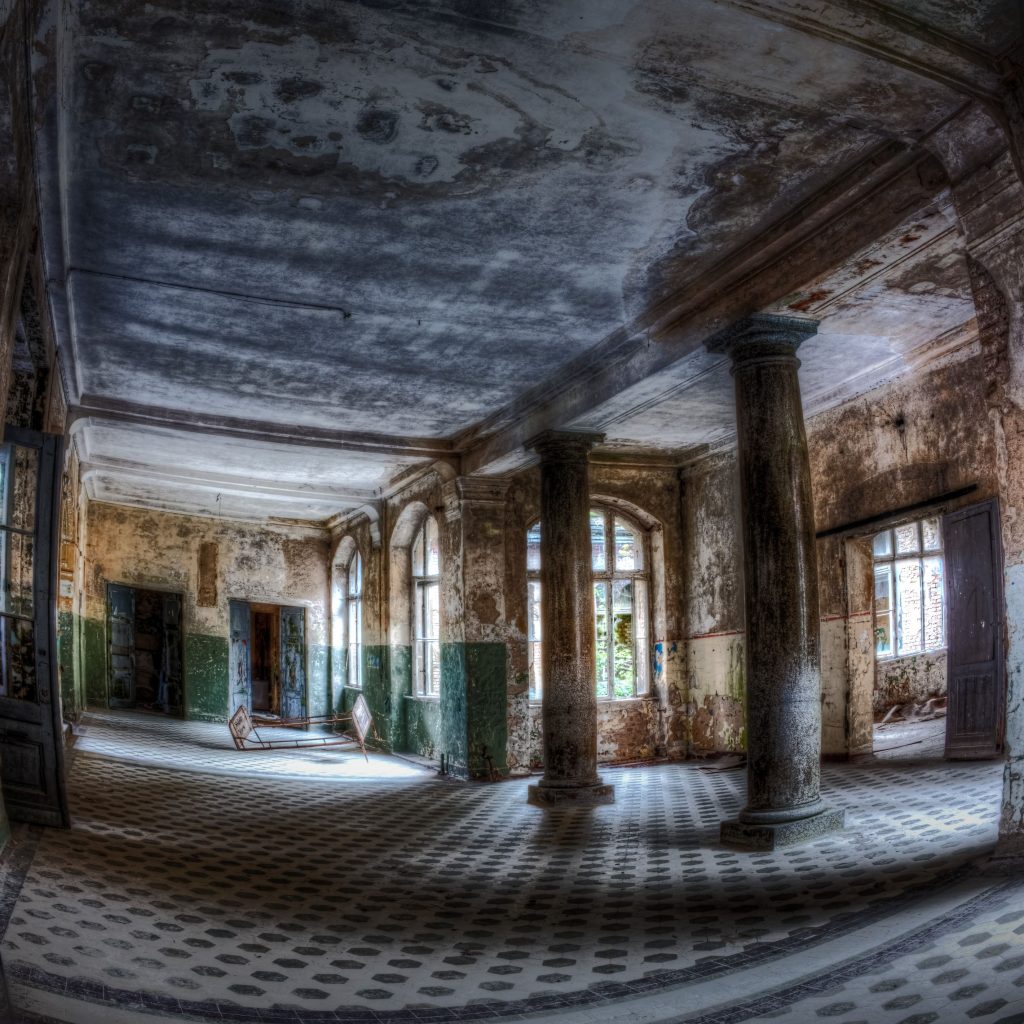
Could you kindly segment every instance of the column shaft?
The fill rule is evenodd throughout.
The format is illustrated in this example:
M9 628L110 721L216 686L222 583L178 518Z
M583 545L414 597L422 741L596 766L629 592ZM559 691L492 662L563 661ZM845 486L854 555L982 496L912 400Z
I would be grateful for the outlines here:
M731 355L735 385L745 589L748 798L738 822L722 825L722 841L763 847L795 842L841 826L842 812L825 811L820 798L821 723L817 573L809 459L802 413L795 350L816 328L816 324L784 317L755 316L728 330L708 347Z
M602 783L597 771L597 705L595 675L595 636L589 507L590 503L587 453L596 439L594 435L550 432L529 443L541 456L541 564L543 660L544 682L542 704L544 775L539 785L530 788L529 802L541 805L606 803L613 801L613 787Z

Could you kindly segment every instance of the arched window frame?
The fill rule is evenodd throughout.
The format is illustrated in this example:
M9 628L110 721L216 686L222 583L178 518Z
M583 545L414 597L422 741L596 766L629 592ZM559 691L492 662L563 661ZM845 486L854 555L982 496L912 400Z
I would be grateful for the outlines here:
M363 660L362 656L364 623L363 614L363 564L358 548L353 554L347 566L345 595L346 639L346 651L347 665L346 682L348 686L359 689L363 688Z
M427 515L417 530L411 546L412 593L413 683L414 695L423 698L440 698L440 621L441 613L440 590L441 576L440 533L435 516Z
M592 546L592 572L594 583L596 650L595 684L599 700L619 700L648 697L651 693L650 625L651 621L651 548L649 530L619 509L594 503L589 512ZM531 701L541 701L543 686L541 619L540 524L536 519L527 530L527 636ZM620 597L624 583L629 585L630 601L632 677L627 688L621 679L615 683L615 636L616 616L615 603L606 599L616 593L617 583ZM621 557L617 542L616 523L620 523L633 539L633 567L627 567L628 557ZM600 594L604 599L600 608L597 601ZM618 614L623 615L621 599Z

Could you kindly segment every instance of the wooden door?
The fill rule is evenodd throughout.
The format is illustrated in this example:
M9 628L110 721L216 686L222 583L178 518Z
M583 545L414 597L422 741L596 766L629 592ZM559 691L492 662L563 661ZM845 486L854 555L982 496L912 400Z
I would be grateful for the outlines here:
M949 759L978 759L999 757L1002 753L1005 715L1005 690L1003 660L1003 604L1001 580L1001 553L997 505L993 499L943 517L947 622L947 671L948 701L945 753Z
M62 721L57 661L56 618L60 483L62 468L62 437L7 426L0 452L0 623L0 752L4 802L10 819L54 826L67 826L68 816L64 777Z
M182 667L181 610L182 602L181 595L172 593L164 595L163 614L163 662L161 676L161 699L165 712L172 714L181 714L183 709Z
M116 584L108 584L107 591L109 649L109 689L108 702L111 707L132 708L136 704L135 685L135 658L134 641L135 593L133 588Z
M251 611L248 602L230 600L229 605L229 632L230 640L229 663L230 708L232 712L240 706L251 712L252 706L250 628Z
M281 607L280 612L281 705L281 717L300 717L306 714L305 669L305 620L304 607Z

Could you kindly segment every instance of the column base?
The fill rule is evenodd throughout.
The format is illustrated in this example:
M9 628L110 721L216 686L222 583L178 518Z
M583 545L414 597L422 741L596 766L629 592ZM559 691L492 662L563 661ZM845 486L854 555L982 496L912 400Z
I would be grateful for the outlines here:
M839 831L844 827L845 810L826 809L816 814L790 821L770 824L752 824L739 821L721 823L720 839L723 844L761 850L773 850L779 847L794 845L815 839L832 832Z
M614 785L603 783L566 787L547 787L542 783L528 787L528 803L535 806L550 808L563 807L587 807L614 803Z

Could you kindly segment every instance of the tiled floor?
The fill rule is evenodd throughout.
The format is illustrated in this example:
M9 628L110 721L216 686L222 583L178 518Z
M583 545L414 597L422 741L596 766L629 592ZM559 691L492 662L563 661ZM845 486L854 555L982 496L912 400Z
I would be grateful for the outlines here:
M439 780L404 761L349 751L237 753L224 727L125 713L90 714L74 755L70 781L74 826L69 832L23 829L8 860L3 965L14 1006L52 1019L110 1024L137 1021L467 1021L503 1018L591 1022L786 1020L920 1024L965 1021L1024 1024L1024 879L989 877L976 868L994 842L1001 766L887 761L825 767L828 801L847 810L847 830L828 839L771 854L728 851L717 844L718 823L741 806L744 775L676 764L608 770L618 801L595 811L544 812L525 804L526 781L464 785Z

